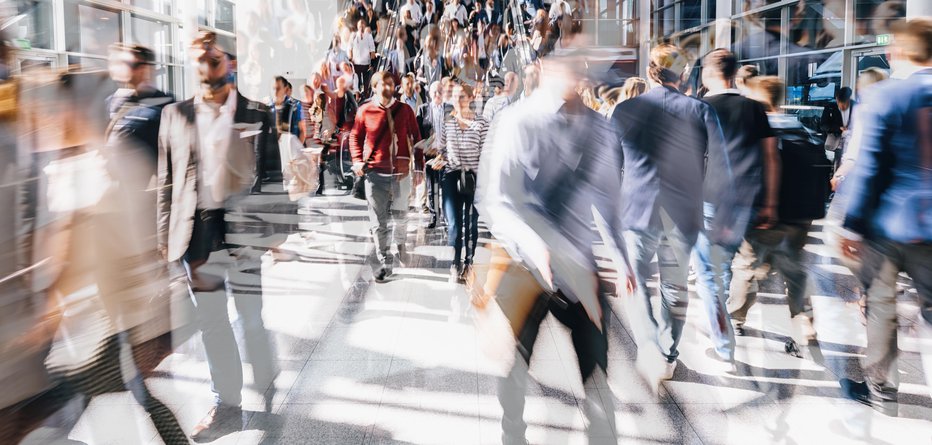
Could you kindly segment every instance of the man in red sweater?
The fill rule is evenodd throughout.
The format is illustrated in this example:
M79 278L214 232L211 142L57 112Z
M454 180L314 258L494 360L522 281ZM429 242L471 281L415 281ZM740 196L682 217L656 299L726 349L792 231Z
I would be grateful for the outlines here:
M408 203L411 190L411 175L413 160L413 145L421 139L415 115L410 107L394 98L394 80L388 72L379 72L372 78L373 98L359 108L350 136L350 149L353 161L353 170L357 176L366 176L366 195L376 252L381 266L374 274L376 282L384 282L392 273L392 263L389 221L393 223L394 232L393 241L398 247L399 257L404 258Z

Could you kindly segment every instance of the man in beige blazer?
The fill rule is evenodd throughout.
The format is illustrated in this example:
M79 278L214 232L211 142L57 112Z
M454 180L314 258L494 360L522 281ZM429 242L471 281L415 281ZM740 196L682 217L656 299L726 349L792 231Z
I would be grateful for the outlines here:
M191 434L195 442L211 441L242 428L241 394L243 383L243 371L227 310L227 292L232 293L243 322L247 353L253 366L256 385L264 394L268 409L274 390L273 380L277 374L268 335L261 318L261 292L236 293L236 283L225 283L237 270L225 267L207 267L213 274L201 270L213 253L232 247L226 241L228 221L224 214L239 207L250 191L259 191L262 160L268 144L276 140L272 116L267 106L245 98L237 92L233 83L234 58L219 46L213 33L203 32L195 39L191 48L202 86L193 98L164 107L160 128L158 158L157 238L160 251L168 262L179 262L184 266L196 305L217 404ZM249 287L261 290L261 284L250 283Z

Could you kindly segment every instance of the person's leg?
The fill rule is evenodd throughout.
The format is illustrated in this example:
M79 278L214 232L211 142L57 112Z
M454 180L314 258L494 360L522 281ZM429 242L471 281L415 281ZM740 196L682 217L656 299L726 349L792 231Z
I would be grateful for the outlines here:
M696 241L688 240L675 225L667 213L661 208L661 219L664 226L664 235L661 239L657 252L660 274L661 309L658 324L658 342L662 352L668 363L674 363L678 355L677 347L685 325L689 298L688 293L689 253Z
M215 394L217 404L235 407L240 406L243 381L242 363L229 318L227 306L227 295L223 290L212 292L193 292L196 308L196 314L202 335L208 367L211 377L211 389Z
M864 267L870 267L872 280L867 290L867 346L862 364L870 392L884 401L891 402L896 401L899 382L897 366L898 347L896 297L896 282L904 261L904 253L895 243L885 242L868 242L866 248L869 252Z
M437 194L438 182L439 180L437 171L430 167L425 167L426 191L425 195L427 208L430 214L429 228L435 227L437 222Z
M505 377L499 379L497 395L503 410L502 422L503 438L503 443L523 443L527 425L523 419L523 415L525 403L525 395L529 365L534 345L538 335L541 323L548 313L549 302L547 298L538 298L517 338L514 364Z
M391 189L391 178L384 177L373 173L368 173L365 184L369 216L375 251L378 260L382 267L390 267L392 260L390 253L389 226L390 221Z
M737 334L743 332L743 327L746 321L748 312L756 301L757 295L757 280L765 278L769 270L769 266L764 261L769 250L765 244L760 241L771 231L752 230L747 233L745 238L734 257L731 266L731 277L729 294L726 300L726 307Z
M465 222L464 232L466 245L465 246L465 265L472 265L478 241L478 213L477 209L474 205L474 195L471 195L466 198L464 207L466 212L464 216L464 224Z
M399 248L399 254L403 256L406 251L407 225L410 197L412 190L412 178L410 174L399 180L392 180L393 191L390 208L391 208L392 224L393 229L392 242Z
M734 359L735 340L730 320L725 304L724 285L726 269L730 270L730 258L725 248L712 244L704 232L700 232L695 246L692 253L692 264L697 274L697 293L704 304L709 322L709 332L716 352L722 359L730 361Z
M917 333L920 344L919 348L923 364L927 385L932 385L932 243L922 245L907 245L901 246L905 252L904 259L904 269L912 279L918 293L920 308Z
M446 174L442 180L442 188L443 194L444 212L447 216L447 227L448 245L454 247L454 266L460 266L462 259L462 215L463 211L462 200L456 187L457 176L453 174Z
M631 261L637 288L631 302L634 311L629 312L628 317L633 329L632 333L639 349L639 354L648 349L659 351L659 345L657 341L657 322L654 316L651 301L651 292L647 282L653 277L652 261L658 247L660 234L650 231L639 231L627 230L623 235L626 250Z
M788 302L791 318L801 314L812 320L812 313L811 300L807 291L808 274L803 263L803 255L810 228L809 224L782 225L785 232L785 251L775 257L774 266L780 270L786 281Z

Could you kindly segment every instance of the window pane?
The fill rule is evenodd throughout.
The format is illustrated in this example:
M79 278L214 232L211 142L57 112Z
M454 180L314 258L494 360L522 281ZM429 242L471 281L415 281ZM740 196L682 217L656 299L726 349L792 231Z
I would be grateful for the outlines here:
M108 63L107 59L86 57L68 56L68 66L80 66L84 70L108 69Z
M845 2L828 2L824 4L805 2L801 10L795 6L790 8L790 40L789 53L820 49L838 47L844 44L844 13Z
M701 25L701 0L684 0L680 6L680 30L687 29Z
M895 20L905 17L905 2L898 0L856 0L855 9L855 39L856 43L875 43L877 34L890 34L889 26Z
M161 62L175 63L175 58L172 49L170 26L168 23L132 15L129 24L129 29L130 43L136 43L147 47L153 50L156 54L156 61Z
M120 16L118 12L100 8L79 2L75 0L66 0L65 7L65 19L66 47L67 51L92 54L106 55L108 46L121 41Z
M132 5L149 10L163 14L167 15L171 15L171 0L131 0L128 2Z
M707 20L711 21L715 20L716 16L716 0L706 0Z
M52 49L52 4L51 0L18 1L16 8L15 21L11 23L7 29L10 38L18 40L16 43L23 48L33 48Z
M778 55L780 51L781 22L780 15L780 9L773 9L760 14L756 14L735 20L735 25L733 32L734 51L739 59L752 59Z
M224 0L218 0L215 19L215 27L219 29L231 32L235 32L234 25L234 18L235 14L234 10L234 6L230 1Z

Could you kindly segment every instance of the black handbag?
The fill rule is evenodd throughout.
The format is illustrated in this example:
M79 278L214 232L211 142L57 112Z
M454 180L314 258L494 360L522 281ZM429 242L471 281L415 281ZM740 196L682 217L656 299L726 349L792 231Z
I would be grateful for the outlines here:
M460 194L467 195L471 195L475 194L477 186L477 180L476 173L470 170L462 169L457 182L457 190Z

